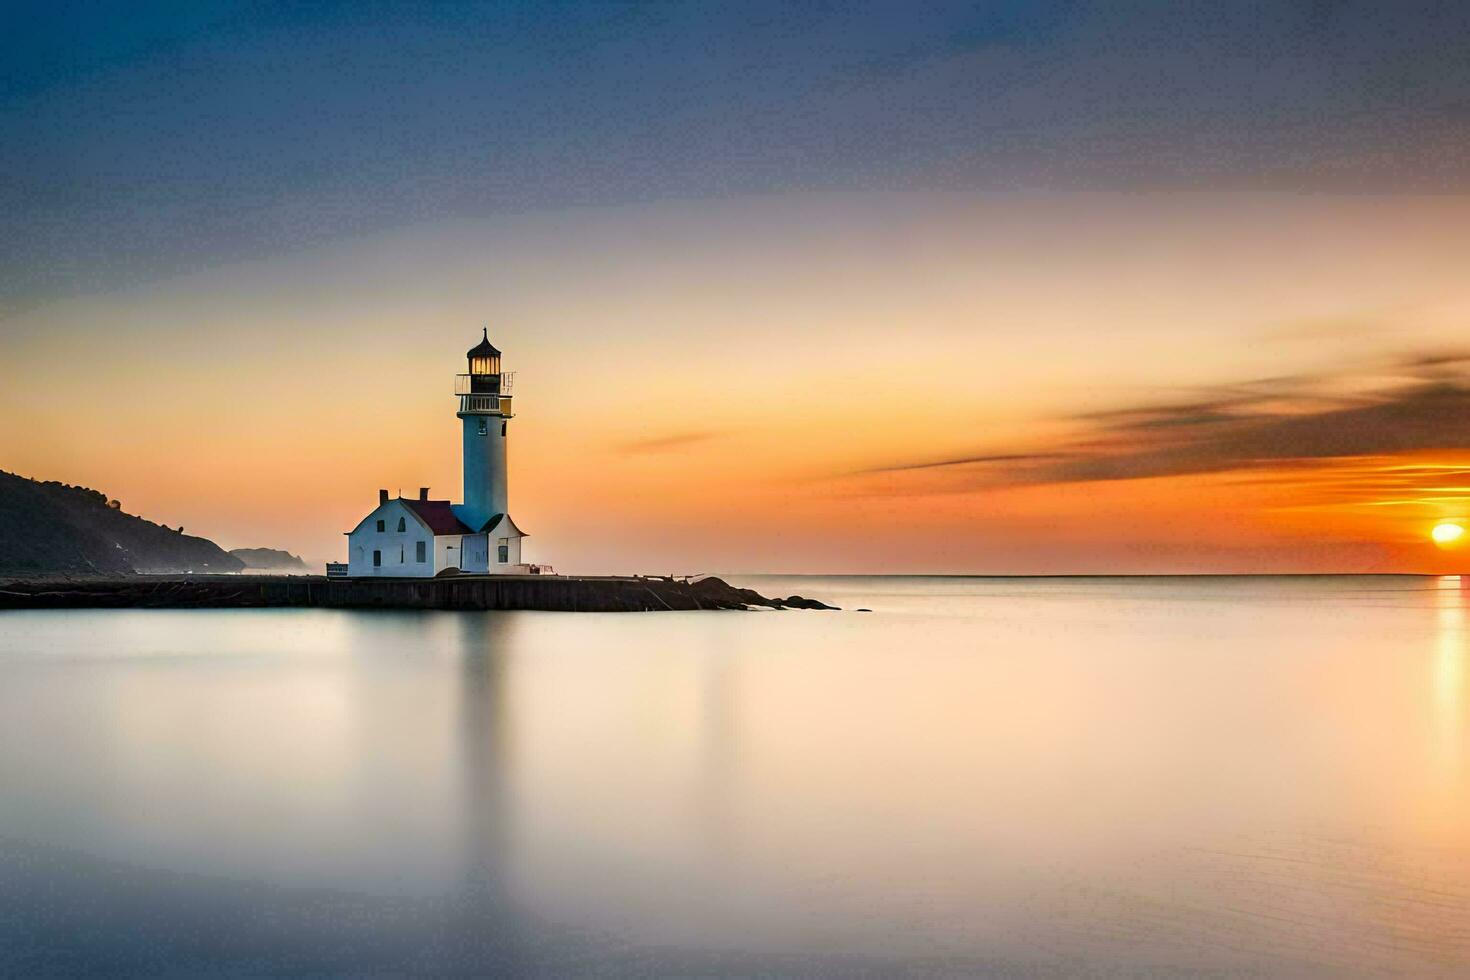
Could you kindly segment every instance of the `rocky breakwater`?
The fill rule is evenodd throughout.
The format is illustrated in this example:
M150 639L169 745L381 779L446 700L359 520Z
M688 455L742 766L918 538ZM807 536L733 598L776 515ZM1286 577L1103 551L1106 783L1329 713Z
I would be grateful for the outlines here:
M330 579L320 576L209 575L205 576L136 576L121 578L24 579L0 582L0 609L75 608L262 608L285 607L565 611L574 612L609 612L836 608L805 597L769 598L713 577L693 581L652 577L494 576L461 576L433 579Z

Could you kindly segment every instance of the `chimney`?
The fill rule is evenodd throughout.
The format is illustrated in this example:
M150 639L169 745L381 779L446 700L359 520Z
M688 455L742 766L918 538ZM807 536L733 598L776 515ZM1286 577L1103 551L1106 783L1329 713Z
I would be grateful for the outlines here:
M379 489L379 502L380 506L387 503L389 499L388 490L384 489Z
M419 490L419 501L428 501L429 487L421 487Z

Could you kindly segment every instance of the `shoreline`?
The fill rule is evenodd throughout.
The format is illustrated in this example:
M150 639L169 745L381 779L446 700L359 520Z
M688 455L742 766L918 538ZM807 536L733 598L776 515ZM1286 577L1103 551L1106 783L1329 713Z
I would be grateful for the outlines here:
M524 575L458 576L447 578L328 578L324 576L220 574L212 575L142 575L124 578L74 578L0 579L0 610L108 608L277 608L302 607L366 609L521 610L572 612L620 612L776 609L837 609L818 601L797 596L773 599L710 576L693 582L664 577Z

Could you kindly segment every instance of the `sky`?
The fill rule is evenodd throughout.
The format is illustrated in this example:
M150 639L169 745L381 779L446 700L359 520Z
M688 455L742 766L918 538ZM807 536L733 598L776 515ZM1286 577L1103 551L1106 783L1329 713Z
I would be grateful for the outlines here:
M510 445L512 506L531 558L567 571L957 572L1460 571L1470 552L1430 542L1436 522L1470 519L1470 61L1462 57L1470 10L1461 4L1041 4L249 4L4 6L0 25L0 469L102 489L130 511L235 546L285 547L316 561L335 559L381 487L459 498L459 452L452 379L484 326L518 376Z

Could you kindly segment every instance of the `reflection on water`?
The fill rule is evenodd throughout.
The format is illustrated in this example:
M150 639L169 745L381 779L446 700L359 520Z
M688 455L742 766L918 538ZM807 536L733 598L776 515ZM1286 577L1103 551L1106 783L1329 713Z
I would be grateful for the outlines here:
M1434 674L1435 712L1439 730L1440 750L1447 785L1454 786L1461 771L1466 728L1463 717L1463 701L1465 694L1465 583L1460 576L1442 576L1437 581L1437 625Z
M1465 593L1459 580L1385 577L1261 579L831 579L741 583L875 609L874 613L576 615L278 610L4 614L0 626L0 972L396 972L543 974L955 973L1450 974L1470 971L1470 778L1467 773Z

